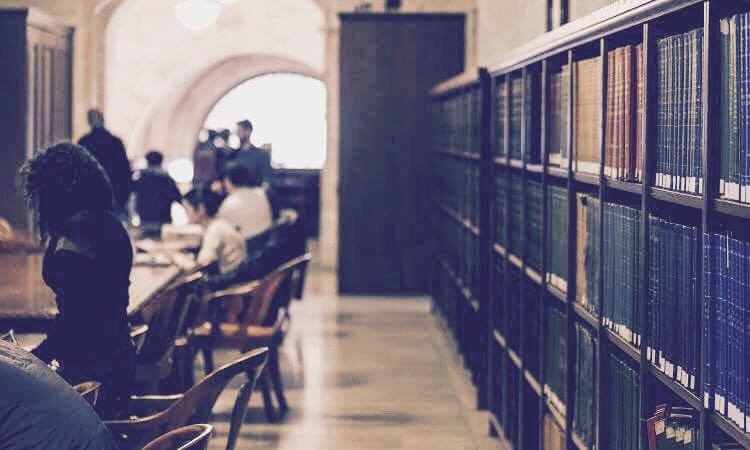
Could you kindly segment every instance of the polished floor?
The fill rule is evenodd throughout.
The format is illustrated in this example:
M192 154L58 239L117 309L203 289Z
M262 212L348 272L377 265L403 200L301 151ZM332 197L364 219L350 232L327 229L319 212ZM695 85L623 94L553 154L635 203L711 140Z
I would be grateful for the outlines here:
M249 413L242 429L238 448L263 450L278 449L330 450L347 449L429 449L436 450L495 449L495 441L487 437L487 416L474 410L474 392L435 316L430 311L429 298L338 297L335 293L335 277L331 274L313 270L308 280L304 301L294 303L292 330L282 350L282 366L287 396L291 410L281 423L268 425L263 418L260 395L253 396ZM230 413L239 380L235 380L229 390L225 391L214 409L216 432L211 444L212 449L224 449ZM235 353L228 350L217 353L217 362L228 361Z

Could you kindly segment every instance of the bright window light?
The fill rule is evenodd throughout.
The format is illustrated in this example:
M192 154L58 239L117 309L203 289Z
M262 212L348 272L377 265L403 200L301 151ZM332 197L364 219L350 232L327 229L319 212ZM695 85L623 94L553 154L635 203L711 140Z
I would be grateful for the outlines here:
M191 160L182 158L184 159L177 159L170 162L168 166L168 174L173 178L176 183L189 183L192 181L194 172L193 162Z
M251 139L254 145L259 146L268 143L272 144L272 164L277 168L319 169L324 166L326 154L326 87L321 81L305 76L293 74L270 74L249 80L237 86L224 96L214 107L207 117L204 127L208 129L225 129L236 130L236 122L248 118L253 124L253 134ZM236 137L232 136L229 143L237 145Z
M213 0L182 0L177 3L174 8L175 14L180 23L188 29L192 31L201 31L213 25L217 19L221 11L221 6Z

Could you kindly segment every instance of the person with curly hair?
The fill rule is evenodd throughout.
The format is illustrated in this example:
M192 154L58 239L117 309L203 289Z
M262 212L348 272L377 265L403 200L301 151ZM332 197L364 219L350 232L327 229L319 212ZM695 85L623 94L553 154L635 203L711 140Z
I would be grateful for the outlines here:
M58 313L45 341L33 350L34 355L48 363L55 359L60 365L60 373L71 385L90 380L100 381L102 386L96 410L104 418L114 417L127 400L135 366L135 350L130 337L127 311L133 251L127 231L114 215L111 184L103 168L86 148L69 143L61 143L44 150L31 159L21 168L20 175L26 198L34 217L45 252L42 271L43 279L56 295Z

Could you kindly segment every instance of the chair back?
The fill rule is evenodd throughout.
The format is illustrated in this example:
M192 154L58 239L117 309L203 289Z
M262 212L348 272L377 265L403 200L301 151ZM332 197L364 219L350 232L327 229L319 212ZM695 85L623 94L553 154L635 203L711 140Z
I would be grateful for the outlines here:
M140 354L142 348L149 328L147 324L141 324L135 326L131 328L130 333L131 338L133 341L136 350L136 354Z
M191 279L180 279L169 286L153 301L144 306L141 312L141 316L148 327L141 349L138 354L138 364L159 362L169 354L182 328L185 316L192 303L198 301L193 291L199 280Z
M257 379L264 367L267 359L268 349L264 347L243 354L237 359L217 369L187 391L182 398L164 411L162 427L165 431L174 429L188 423L203 423L209 421L212 409L218 397L232 378L244 372L248 378L247 384L254 386Z
M101 385L101 383L97 381L88 381L75 385L74 388L92 407L96 406Z
M213 426L209 424L197 424L185 426L169 432L155 439L142 448L145 450L204 450L208 448L209 441L213 432Z

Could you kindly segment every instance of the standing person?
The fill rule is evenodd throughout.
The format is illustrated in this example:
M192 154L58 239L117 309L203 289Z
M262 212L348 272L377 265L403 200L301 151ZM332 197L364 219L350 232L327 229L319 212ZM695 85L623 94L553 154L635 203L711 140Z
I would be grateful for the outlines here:
M148 165L146 169L137 172L134 176L135 208L140 218L141 226L159 228L166 223L171 223L171 206L173 202L180 202L181 195L174 180L162 169L163 156L160 152L152 150L145 155Z
M194 186L210 183L217 179L217 153L214 141L218 135L215 130L208 130L207 133L208 136L206 142L200 142L195 151L193 156L194 162L194 176L193 180Z
M78 144L86 148L98 161L104 169L110 181L114 196L114 202L117 214L122 216L125 212L132 186L132 177L130 165L124 145L120 139L109 132L104 126L104 118L102 112L96 109L90 109L87 114L87 118L92 130L79 140Z
M232 161L245 165L254 177L258 177L265 186L269 186L272 173L270 155L264 150L253 145L250 140L253 129L252 123L248 120L244 120L237 123L237 134L240 140L240 149L234 152L231 158Z
M69 143L61 143L40 152L23 166L20 173L26 197L37 225L42 245L46 246L41 273L44 281L56 295L58 313L46 339L32 353L47 363L57 360L60 365L60 375L72 384L93 380L101 381L102 385L96 410L104 419L116 416L128 399L135 366L135 351L130 335L127 311L133 251L128 233L113 212L111 184L103 168L85 148Z
M228 194L218 211L217 216L238 227L240 233L245 240L249 239L267 230L272 224L272 214L271 207L259 174L250 171L247 166L234 161L226 166L224 181L224 186Z

